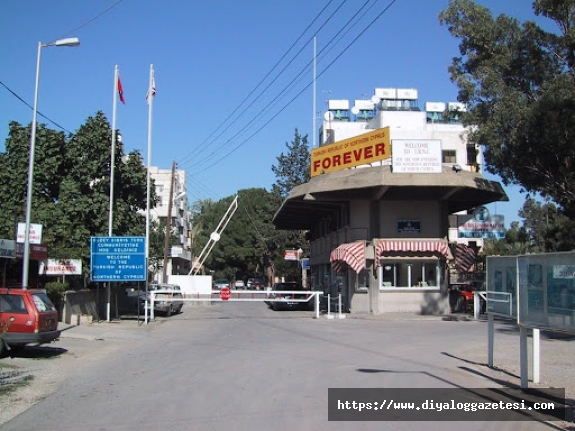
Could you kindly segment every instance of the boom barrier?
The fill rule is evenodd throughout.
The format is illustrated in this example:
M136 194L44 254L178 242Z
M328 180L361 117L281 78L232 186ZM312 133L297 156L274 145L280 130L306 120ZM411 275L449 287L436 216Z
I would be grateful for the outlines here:
M156 301L177 302L262 302L270 303L274 302L307 303L313 300L315 301L314 308L315 318L319 318L319 301L320 295L324 295L322 291L271 291L267 290L257 291L235 290L228 290L229 294L229 298L222 297L221 291L213 290L208 294L204 293L183 294L182 296L173 296L174 291L162 290L150 291L149 306L145 306L145 323L148 324L148 310L150 314L150 319L154 319L154 306ZM162 295L160 300L157 295Z

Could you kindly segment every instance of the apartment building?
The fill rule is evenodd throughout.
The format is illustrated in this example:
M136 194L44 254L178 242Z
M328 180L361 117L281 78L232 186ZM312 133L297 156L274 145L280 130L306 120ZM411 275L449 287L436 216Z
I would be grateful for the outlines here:
M164 226L169 216L172 235L178 237L178 245L170 245L167 255L166 275L177 274L188 274L191 268L191 244L188 232L191 230L189 204L186 189L186 175L184 170L176 169L162 169L151 166L150 171L150 176L154 180L157 203L155 207L150 210L150 217ZM156 281L162 282L164 271L162 267L156 277ZM171 200L171 213L169 214ZM163 266L163 261L159 264Z

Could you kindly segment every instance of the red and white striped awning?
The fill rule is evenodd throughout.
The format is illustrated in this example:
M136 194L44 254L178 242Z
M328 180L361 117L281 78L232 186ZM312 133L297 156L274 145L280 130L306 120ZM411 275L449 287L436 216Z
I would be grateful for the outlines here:
M330 261L332 265L337 272L341 272L343 268L344 263L348 264L356 273L360 272L366 267L365 250L365 241L362 240L351 243L345 243L340 245L330 253Z
M460 271L465 272L469 272L471 268L475 265L476 255L475 250L467 245L457 243L455 253L456 254L455 258L456 266Z
M376 259L380 257L385 252L393 251L402 252L420 252L439 253L443 255L448 259L450 259L450 253L447 240L436 239L416 240L388 239L377 239L375 242L375 249Z

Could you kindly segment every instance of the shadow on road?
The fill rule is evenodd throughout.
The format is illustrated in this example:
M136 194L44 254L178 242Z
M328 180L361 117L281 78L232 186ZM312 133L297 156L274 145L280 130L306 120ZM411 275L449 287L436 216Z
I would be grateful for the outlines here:
M37 346L27 346L23 348L17 349L11 349L6 352L6 356L13 358L38 359L51 359L60 356L68 351L67 349L45 345L41 345Z

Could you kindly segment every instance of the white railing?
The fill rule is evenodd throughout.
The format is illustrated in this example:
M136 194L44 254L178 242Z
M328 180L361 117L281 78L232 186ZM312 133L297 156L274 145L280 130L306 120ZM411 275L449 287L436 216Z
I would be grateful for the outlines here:
M182 296L174 296L174 290L156 290L150 292L149 303L146 299L145 312L145 323L148 324L148 310L150 314L150 319L154 319L154 310L155 302L159 301L176 302L290 302L307 303L313 299L315 302L314 306L315 318L319 318L319 301L320 295L324 295L322 291L276 291L264 290L260 291L230 290L230 297L224 300L221 295L221 291L216 290L212 290L209 295L200 293L192 294L182 294ZM161 299L156 298L157 294L168 295L160 297ZM305 299L301 297L305 295Z

